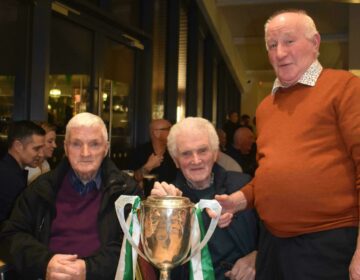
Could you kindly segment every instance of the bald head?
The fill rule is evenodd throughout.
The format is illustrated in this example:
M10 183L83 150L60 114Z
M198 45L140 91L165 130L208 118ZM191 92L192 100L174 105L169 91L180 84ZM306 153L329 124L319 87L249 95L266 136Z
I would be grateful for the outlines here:
M234 148L238 150L243 154L249 154L251 150L252 146L255 141L255 138L253 132L247 127L240 127L235 131L234 138Z

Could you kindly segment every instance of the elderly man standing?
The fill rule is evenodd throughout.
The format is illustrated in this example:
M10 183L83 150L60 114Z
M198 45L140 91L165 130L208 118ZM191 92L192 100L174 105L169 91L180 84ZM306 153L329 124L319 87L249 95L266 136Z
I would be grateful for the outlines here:
M114 206L114 201L122 194L134 195L139 193L134 180L119 171L107 156L108 146L108 134L104 123L101 118L90 113L80 113L72 118L67 125L64 145L66 156L54 170L42 175L28 188L20 196L9 219L4 224L1 234L10 244L10 253L17 272L25 279L73 279L77 280L90 279L114 279L116 267L118 260L122 235L120 227L117 222Z
M210 122L202 118L189 117L171 127L168 139L168 149L177 166L180 170L173 184L155 182L151 195L182 195L190 198L192 202L196 203L201 199L213 199L216 194L229 194L237 190L250 180L250 176L236 172L228 172L215 163L217 158L219 146L219 140L215 129ZM246 211L236 217L229 227L225 229L216 229L208 244L216 279L224 279L228 277L232 279L254 279L257 237L257 219L254 211ZM173 271L171 279L189 279L187 265ZM203 216L205 225L209 225L209 217L204 212Z
M231 219L232 213L255 206L264 225L260 240L257 267L257 278L269 280L287 279L296 280L326 279L331 280L345 279L360 280L360 239L358 233L359 217L360 159L360 79L347 71L328 69L323 69L317 58L319 53L320 36L313 21L304 11L289 10L276 13L265 23L265 39L269 58L277 76L271 93L259 106L256 114L258 134L257 143L259 159L259 166L252 182L236 193L217 197L226 212L219 223L224 227Z

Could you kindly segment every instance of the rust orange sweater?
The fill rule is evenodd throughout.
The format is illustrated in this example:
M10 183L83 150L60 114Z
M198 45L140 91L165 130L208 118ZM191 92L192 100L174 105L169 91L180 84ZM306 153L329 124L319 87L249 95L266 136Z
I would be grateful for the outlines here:
M345 71L324 69L314 87L307 86L298 84L286 89L281 89L274 95L269 95L259 106L257 110L257 116L259 167L252 182L242 189L248 202L249 207L255 206L268 229L275 235L281 237L287 237L334 228L352 226L358 226L359 214L358 189L360 185L360 79Z

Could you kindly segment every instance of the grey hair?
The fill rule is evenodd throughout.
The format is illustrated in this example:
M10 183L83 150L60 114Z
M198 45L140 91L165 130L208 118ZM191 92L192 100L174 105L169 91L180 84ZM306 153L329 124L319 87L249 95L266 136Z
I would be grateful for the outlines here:
M181 121L172 126L172 127L167 138L167 147L170 154L172 158L177 158L178 154L178 149L176 140L181 133L191 134L192 132L201 133L208 136L210 147L211 150L216 151L219 149L219 139L214 126L207 120L203 118L197 117L187 117Z
M69 137L70 131L72 128L85 127L99 127L101 131L105 141L108 141L108 133L104 121L98 116L88 112L82 112L72 117L66 126L65 139L65 141L67 141Z
M306 38L310 40L312 39L314 35L319 34L314 21L313 20L307 13L305 10L297 9L284 9L286 10L281 10L276 12L269 17L264 26L265 34L265 46L268 51L268 47L266 42L267 36L268 26L271 21L276 17L282 14L289 13L293 13L303 17L304 21L305 32L304 34Z

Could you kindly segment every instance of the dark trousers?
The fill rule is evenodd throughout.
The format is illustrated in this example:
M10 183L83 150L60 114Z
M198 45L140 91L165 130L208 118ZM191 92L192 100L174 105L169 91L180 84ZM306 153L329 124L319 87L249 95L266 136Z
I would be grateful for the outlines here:
M356 247L356 243L358 228L355 227L341 228L313 233L303 235L289 238L279 238L274 236L261 224L259 247L256 264L256 280L336 280L349 279L349 266Z

